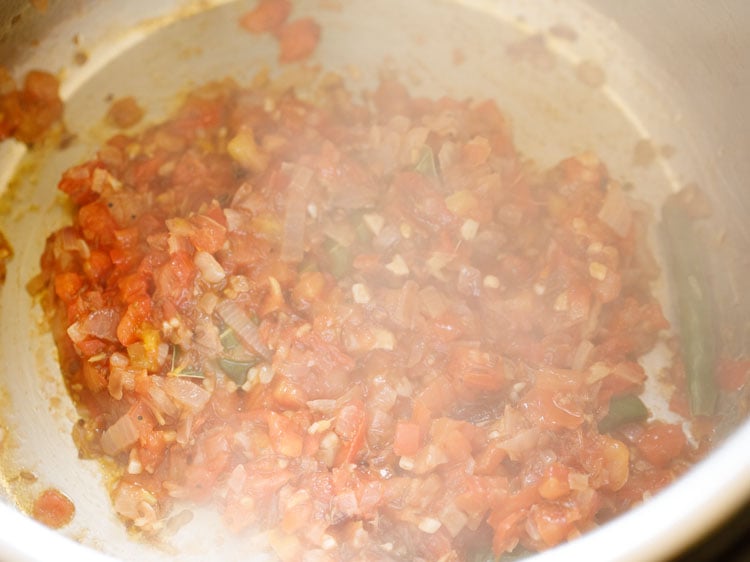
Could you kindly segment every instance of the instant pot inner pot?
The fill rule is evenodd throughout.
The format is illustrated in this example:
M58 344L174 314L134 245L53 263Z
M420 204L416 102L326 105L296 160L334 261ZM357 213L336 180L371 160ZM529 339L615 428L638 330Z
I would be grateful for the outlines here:
M86 63L67 62L62 75L66 125L77 138L69 147L29 158L19 146L6 142L0 153L3 168L17 171L3 228L15 251L1 299L0 355L4 365L2 423L4 427L3 472L7 496L23 505L42 488L52 486L64 491L76 504L76 519L62 532L86 545L123 559L160 560L176 552L180 560L245 559L257 543L254 537L227 535L217 515L196 509L194 520L159 545L132 540L111 509L106 478L97 462L80 460L69 433L77 416L61 380L53 341L42 322L42 313L24 287L39 270L38 261L47 235L70 220L55 186L63 170L93 154L99 144L114 132L101 121L112 99L132 94L147 109L146 124L166 117L190 87L229 76L245 84L264 67L295 82L296 69L276 67L276 44L271 38L241 32L236 19L253 4L239 1L199 11L183 8L176 17L153 18L131 32L115 31L106 40L86 44L86 17L79 14L61 24L63 30L79 32L79 49L89 52ZM310 64L341 74L352 91L373 89L381 72L395 72L414 93L495 99L511 121L517 146L543 168L568 155L592 149L606 162L612 176L632 188L631 195L658 208L668 193L702 176L686 142L692 132L685 129L679 109L670 105L669 87L642 51L630 42L616 26L577 2L417 2L353 0L341 3L322 0L299 3L296 14L314 16L323 28L322 41ZM45 67L43 53L37 52L20 59L19 67ZM73 51L72 34L58 36L62 52ZM117 2L107 2L93 9L117 14ZM666 282L658 281L657 291L668 309ZM662 360L658 353L647 359L655 370ZM17 476L23 471L37 475L34 483ZM650 405L665 415L655 398Z

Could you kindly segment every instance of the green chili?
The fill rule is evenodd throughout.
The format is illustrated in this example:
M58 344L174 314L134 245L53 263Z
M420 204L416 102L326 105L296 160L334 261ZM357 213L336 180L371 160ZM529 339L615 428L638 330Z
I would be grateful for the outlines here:
M649 413L646 407L639 397L635 395L624 395L611 398L607 415L599 422L598 427L600 432L607 433L625 424L638 421L642 421L648 418Z
M235 348L239 346L240 342L236 334L232 328L227 327L224 331L220 333L219 338L222 345L226 350L230 350Z
M337 278L342 278L350 272L352 259L351 253L348 248L330 240L327 244L328 255L330 260L330 272Z
M174 376L185 378L190 378L205 379L206 376L204 372L197 370L183 370L181 371L180 370L173 372Z
M679 330L681 338L681 352L686 374L689 400L693 415L710 415L714 412L718 391L714 376L715 358L715 336L710 285L706 273L706 265L701 258L701 243L688 214L677 204L669 202L662 209L662 224L672 279L673 293L676 301Z
M249 369L258 363L258 359L244 360L241 361L225 357L219 357L218 362L219 366L226 375L235 383L240 386L246 382Z
M436 165L433 151L430 146L424 145L420 150L419 157L414 170L428 177L437 177L438 173Z

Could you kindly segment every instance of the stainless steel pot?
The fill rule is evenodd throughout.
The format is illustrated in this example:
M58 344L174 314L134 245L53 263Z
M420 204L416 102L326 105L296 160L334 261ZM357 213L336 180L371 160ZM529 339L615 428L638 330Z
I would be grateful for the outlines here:
M307 0L296 9L316 15L325 32L314 61L346 74L355 87L369 87L384 66L399 71L416 91L493 98L511 115L519 147L545 166L574 151L593 147L608 164L613 175L633 184L637 196L658 206L667 194L690 182L700 185L712 201L715 214L704 232L707 242L706 267L712 267L725 348L741 352L750 341L750 300L742 289L748 270L750 190L745 183L750 174L750 114L745 103L750 97L750 5L740 0L705 2L698 0L589 0L456 0L400 2L396 0ZM69 434L76 416L60 378L52 340L41 324L41 313L24 288L35 272L46 235L67 220L54 190L61 171L88 155L109 132L101 123L110 95L134 95L149 108L148 122L165 116L177 95L191 85L230 74L245 81L262 65L274 66L274 42L238 32L235 18L253 3L222 0L135 0L125 3L114 0L51 0L45 14L37 11L25 0L10 0L0 5L0 60L20 76L29 68L60 70L68 127L78 138L68 149L29 156L21 145L8 141L0 145L0 190L10 191L0 224L16 250L0 300L0 454L5 493L0 508L0 558L12 560L104 560L106 555L127 559L156 560L172 554L179 560L244 559L255 549L252 539L220 538L220 522L204 513L169 540L169 548L131 540L112 512L99 465L79 460ZM539 560L657 560L673 555L712 529L750 496L750 423L737 419L715 451L674 485L636 509L573 542L537 556ZM15 508L49 485L61 489L73 499L78 514L71 525L58 534L33 522ZM668 303L665 283L656 288Z

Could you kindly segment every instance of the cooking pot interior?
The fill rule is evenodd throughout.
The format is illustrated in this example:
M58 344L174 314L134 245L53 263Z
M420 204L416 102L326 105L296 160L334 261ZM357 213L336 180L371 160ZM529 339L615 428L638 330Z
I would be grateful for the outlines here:
M69 221L69 212L55 188L62 171L90 155L113 131L102 120L112 99L133 94L147 110L144 125L166 117L189 88L229 76L244 84L266 68L275 79L304 90L317 70L339 73L354 91L373 89L382 73L397 75L413 92L424 95L496 100L511 122L517 146L542 169L566 156L593 149L634 197L657 209L669 194L692 182L706 189L716 175L715 162L700 161L705 149L684 104L685 92L651 55L611 20L584 3L542 0L532 3L519 0L442 2L383 0L317 0L297 3L296 13L312 15L323 27L322 43L305 66L279 67L274 39L242 33L236 21L252 2L163 2L158 6L139 0L122 7L118 2L80 3L78 10L52 1L46 14L36 14L23 7L23 18L58 18L58 23L34 23L18 41L46 33L39 46L23 52L6 46L17 31L6 30L5 52L19 74L29 67L61 68L66 125L76 138L65 148L29 154L18 143L6 142L0 148L6 192L2 228L15 250L0 300L0 357L2 361L2 477L8 501L25 507L37 491L52 486L64 491L76 504L76 517L64 534L88 546L123 559L158 560L173 554L181 560L243 559L258 546L258 538L224 534L219 516L197 508L193 520L157 545L131 539L111 509L107 488L108 477L97 462L80 460L69 433L78 417L63 384L52 338L45 327L42 312L24 287L39 271L39 261L47 234ZM724 227L706 227L712 257L706 262L727 271L720 284L727 330L722 335L740 351L747 340L746 299L741 290L745 261L740 222L725 219L718 204L716 221ZM656 376L648 384L649 405L657 415L670 419L662 399ZM664 348L643 359L652 373L668 359ZM670 311L668 285L662 275L654 289ZM651 233L657 254L660 250L655 230Z

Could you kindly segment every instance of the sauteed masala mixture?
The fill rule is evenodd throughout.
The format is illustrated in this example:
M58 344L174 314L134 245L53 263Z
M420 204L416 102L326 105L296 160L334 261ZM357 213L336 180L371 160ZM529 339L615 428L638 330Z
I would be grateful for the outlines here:
M695 439L689 443L682 426L655 420L639 397L647 375L638 360L653 349L669 325L649 286L659 272L646 241L649 209L631 200L594 153L576 154L548 170L538 170L515 149L506 117L493 101L414 98L400 82L385 77L374 92L356 97L341 79L328 75L308 98L259 78L246 88L229 79L195 89L173 117L140 133L113 135L91 160L66 171L59 185L75 207L73 223L49 236L42 260L43 303L52 325L68 387L82 417L73 433L83 457L111 457L121 469L110 491L114 509L130 527L149 536L160 533L175 503L214 504L232 532L266 531L270 547L281 560L471 560L483 549L494 554L543 550L592 529L669 484L703 453L712 423L694 424ZM662 376L674 386L673 406L687 414L683 368L678 356ZM277 29L284 19L252 23L258 12L242 21L247 30Z

